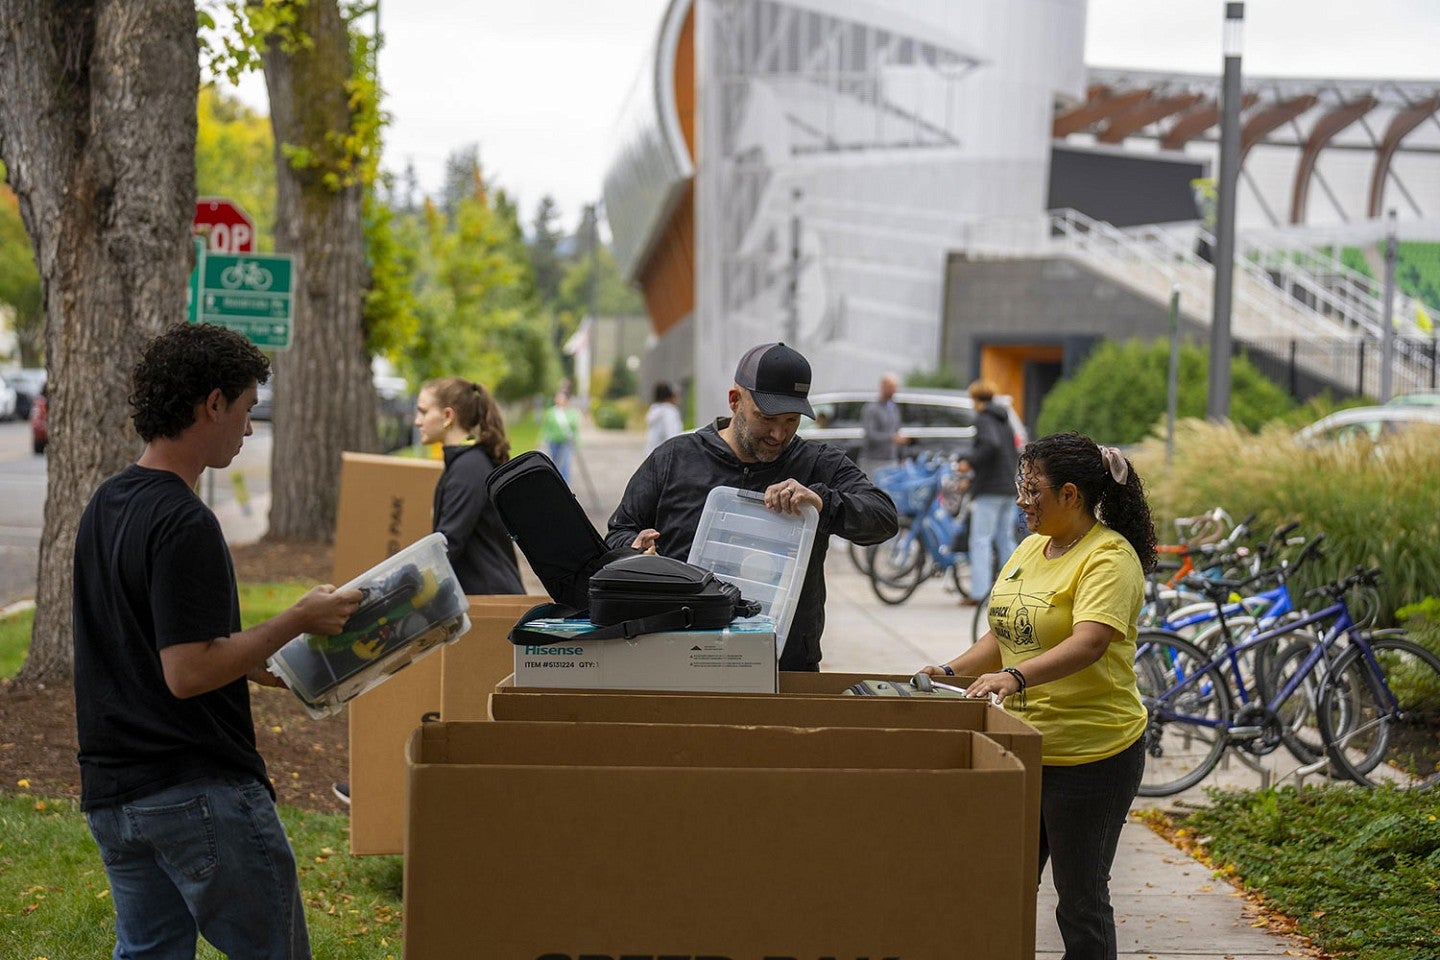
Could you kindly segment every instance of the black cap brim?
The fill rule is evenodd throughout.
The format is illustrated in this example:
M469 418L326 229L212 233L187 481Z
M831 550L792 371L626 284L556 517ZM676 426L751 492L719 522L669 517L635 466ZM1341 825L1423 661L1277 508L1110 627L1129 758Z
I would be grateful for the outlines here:
M813 420L815 416L813 409L806 398L785 394L762 393L751 390L751 395L756 405L762 413L768 416L775 416L793 413L801 414Z

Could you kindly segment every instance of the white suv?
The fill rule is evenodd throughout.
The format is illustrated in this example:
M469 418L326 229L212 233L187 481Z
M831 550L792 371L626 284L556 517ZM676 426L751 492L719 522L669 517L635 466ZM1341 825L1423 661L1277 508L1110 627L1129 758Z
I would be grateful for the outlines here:
M972 446L976 430L974 404L966 391L914 388L897 390L893 398L900 410L902 435L913 439L906 452L967 453ZM858 461L863 441L862 411L865 404L878 398L873 390L838 391L812 394L809 399L817 420L802 419L799 434L808 439L825 441L839 446L854 460ZM1018 447L1029 441L1026 429L1011 407L1008 397L996 397L995 402L1005 408Z

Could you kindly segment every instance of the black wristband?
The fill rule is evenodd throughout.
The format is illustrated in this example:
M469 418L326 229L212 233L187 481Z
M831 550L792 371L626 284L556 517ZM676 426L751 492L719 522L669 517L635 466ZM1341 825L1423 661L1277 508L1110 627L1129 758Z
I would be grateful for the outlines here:
M940 668L946 675L951 677L955 676L954 670L947 664L941 664Z
M1028 685L1025 677L1018 668L1012 666L1002 668L1002 672L1009 674L1016 679L1019 685L1017 693L1023 693Z

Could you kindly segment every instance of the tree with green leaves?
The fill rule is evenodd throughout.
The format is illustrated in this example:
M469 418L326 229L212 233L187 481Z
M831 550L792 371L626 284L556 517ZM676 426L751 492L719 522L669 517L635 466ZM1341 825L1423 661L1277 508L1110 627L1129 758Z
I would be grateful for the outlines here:
M546 194L541 200L536 210L532 224L533 231L529 246L529 254L538 294L545 305L552 307L559 295L559 287L563 269L558 250L563 235L557 226L560 212L552 196Z
M291 347L276 356L272 496L268 535L283 539L329 540L334 534L341 452L378 450L375 397L367 340L365 291L371 285L365 250L365 194L376 184L383 122L373 58L374 42L354 24L371 6L334 0L232 0L226 5L235 18L236 34L219 36L213 48L217 67L235 80L242 71L262 64L269 98L277 188L275 250L295 257L294 324ZM382 297L368 303L374 310L394 305Z
M199 84L196 12L193 0L153 0L137 4L72 0L0 0L0 150L33 250L43 292L50 433L44 532L40 547L35 618L29 654L20 675L24 680L64 682L71 671L70 623L73 546L83 506L99 482L134 460L141 448L129 418L127 375L150 337L184 315L195 195L196 108Z
M257 251L273 250L276 200L276 168L274 156L274 139L268 117L254 110L235 97L226 94L211 83L201 87L197 108L196 187L199 196L224 197L234 200L250 215L255 225Z
M18 197L6 186L0 182L0 307L9 307L12 312L13 331L16 337L20 365L26 367L36 367L42 363L44 322L41 284L30 240L21 217ZM0 181L4 180L4 167L0 164Z

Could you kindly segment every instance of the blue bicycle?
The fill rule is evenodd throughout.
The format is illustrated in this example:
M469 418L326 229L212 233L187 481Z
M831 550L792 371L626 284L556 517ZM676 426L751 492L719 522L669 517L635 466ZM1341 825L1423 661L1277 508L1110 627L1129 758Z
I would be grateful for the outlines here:
M1237 641L1222 622L1223 647L1214 654L1169 631L1142 630L1137 640L1136 676L1149 719L1144 739L1148 759L1139 794L1164 797L1189 788L1206 778L1229 746L1260 757L1300 739L1316 739L1320 755L1307 769L1330 768L1364 786L1387 782L1405 788L1430 786L1440 774L1440 658L1396 630L1368 631L1352 620L1345 594L1356 586L1374 586L1379 571L1363 569L1305 595L1329 597L1325 608ZM1243 675L1243 654L1288 638L1300 642L1280 649L1278 657L1248 681ZM1219 608L1242 582L1202 581L1196 583Z
M909 487L907 503L925 503L927 507L894 537L875 547L868 557L871 587L878 598L888 604L899 604L910 598L921 583L932 577L950 574L957 589L968 590L969 568L968 542L969 524L968 499L963 492L962 476L949 464L944 464L932 475Z

